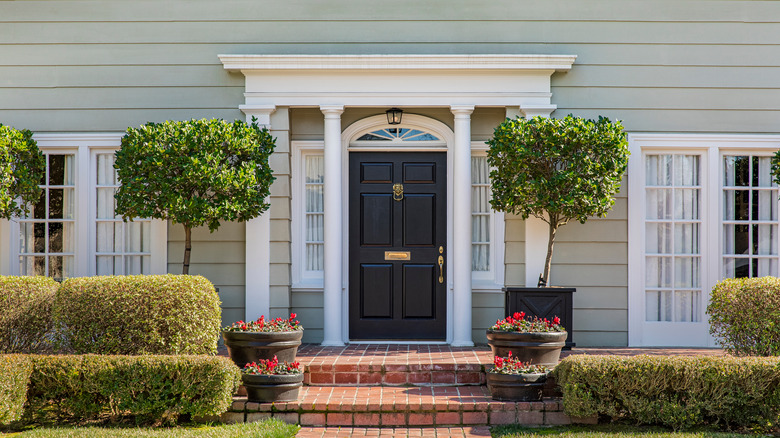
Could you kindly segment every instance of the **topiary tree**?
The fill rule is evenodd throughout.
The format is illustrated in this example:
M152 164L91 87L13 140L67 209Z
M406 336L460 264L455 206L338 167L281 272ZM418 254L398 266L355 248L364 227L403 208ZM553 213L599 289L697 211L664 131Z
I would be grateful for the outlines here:
M262 214L270 205L265 201L274 178L268 161L276 144L266 128L260 128L254 119L250 125L242 121L228 122L220 119L204 120L168 121L161 123L148 123L138 128L129 128L122 140L121 148L116 154L115 166L121 185L115 194L116 212L126 221L134 217L143 217L169 220L185 227L185 248L182 274L188 274L191 250L191 229L206 224L213 233L220 225L220 221L246 221Z
M9 219L14 216L21 216L29 213L29 205L38 201L42 192L39 185L45 176L45 158L38 148L30 130L19 130L0 124L0 218Z
M495 168L491 172L492 195L491 204L495 210L520 215L525 220L532 214L549 224L549 238L544 270L539 279L539 287L548 285L554 241L558 228L573 219L583 223L591 216L604 216L612 207L628 162L629 153L626 136L620 121L613 123L603 116L594 121L568 115L562 120L542 117L507 119L496 128L493 136L488 142L488 164Z

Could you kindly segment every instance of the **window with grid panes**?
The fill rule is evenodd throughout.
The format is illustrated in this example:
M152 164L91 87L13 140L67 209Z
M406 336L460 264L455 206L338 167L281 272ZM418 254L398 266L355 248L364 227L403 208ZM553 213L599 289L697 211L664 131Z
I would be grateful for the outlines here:
M491 226L490 188L489 169L486 156L471 156L472 164L471 168L472 172L472 271L489 271L491 262L490 258Z
M646 194L645 305L646 321L698 322L702 319L701 262L700 242L701 232L701 208L700 155L653 154L646 156L645 164L646 172Z
M114 194L119 186L114 166L114 153L98 153L96 157L96 212L95 225L96 229L95 254L95 267L97 275L120 275L149 274L151 270L151 221L147 219L135 219L130 222L123 222L120 216L115 214L115 205Z
M724 277L755 277L771 275L778 276L778 212L778 189L771 176L771 157L765 156L737 155L724 155L723 160L723 211L722 260Z
M21 275L40 275L61 278L72 277L75 272L74 236L75 232L75 154L59 154L51 153L46 155L46 173L40 186L43 190L40 199L32 208L30 214L20 219L19 263Z

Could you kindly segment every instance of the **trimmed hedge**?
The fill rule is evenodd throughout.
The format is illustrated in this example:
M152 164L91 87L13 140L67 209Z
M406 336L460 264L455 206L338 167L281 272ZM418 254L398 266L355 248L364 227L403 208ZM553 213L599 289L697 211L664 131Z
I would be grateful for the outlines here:
M32 363L28 357L21 355L0 355L0 424L7 424L19 420L22 415L23 409L27 396L27 389L32 369Z
M772 277L727 279L718 283L712 291L707 311L710 316L710 333L717 337L727 352L738 355L780 356L780 278Z
M780 430L780 359L768 358L696 357L667 357L639 356L633 357L576 355L565 358L552 373L562 389L565 413L582 418L597 414L616 420L622 419L650 424L659 424L678 429L707 425L747 428L761 431Z
M59 283L48 277L0 276L0 353L43 353L52 351L54 338L54 326L52 316L52 305Z
M64 281L57 294L54 305L55 320L61 325L65 344L62 349L78 354L215 354L221 325L220 300L212 284L205 277L182 275L139 275L73 278Z
M93 355L63 356L29 356L32 366L24 419L25 423L79 422L110 419L116 421L133 417L137 423L169 423L186 414L194 416L219 415L230 407L233 395L240 381L240 371L229 358L214 356L123 356Z

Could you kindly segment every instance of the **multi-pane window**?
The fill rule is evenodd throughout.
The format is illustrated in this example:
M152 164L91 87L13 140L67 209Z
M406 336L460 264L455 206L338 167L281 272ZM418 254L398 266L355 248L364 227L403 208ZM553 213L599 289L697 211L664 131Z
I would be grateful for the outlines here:
M116 275L149 274L151 270L151 221L147 219L136 219L131 222L124 223L121 218L115 214L115 204L114 195L119 185L114 167L114 153L98 153L96 157L96 207L95 230L96 234L95 249L95 267L97 275Z
M33 206L30 214L19 221L20 225L19 259L21 275L43 275L58 278L70 277L74 275L75 259L74 255L75 249L74 235L75 231L75 160L73 154L46 154L46 172L41 185L43 192L38 202Z
M645 316L647 321L697 322L701 320L702 307L700 238L701 234L701 206L700 157L695 155L659 154L646 156L645 164L646 174L646 216L645 220L646 236L645 261Z
M491 210L489 202L490 198L490 190L489 169L486 156L473 156L471 169L472 189L472 271L490 271L491 216Z
M324 224L323 195L324 173L324 160L323 155L308 154L304 156L305 180L304 186L305 198L304 204L305 228L304 236L305 248L305 271L322 271L324 266Z
M729 155L723 157L723 238L723 277L754 277L772 275L778 275L778 220L778 186L772 182L771 169L771 158L767 156Z

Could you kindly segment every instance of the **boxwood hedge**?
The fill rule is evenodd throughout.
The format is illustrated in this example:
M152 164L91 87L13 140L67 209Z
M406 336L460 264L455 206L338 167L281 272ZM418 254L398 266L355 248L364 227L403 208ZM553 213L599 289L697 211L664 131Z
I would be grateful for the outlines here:
M780 358L690 357L671 357L639 356L633 357L576 355L568 357L557 366L553 373L562 390L565 413L573 416L584 417L596 414L616 420L622 419L640 423L665 425L678 430L707 425L715 425L731 428L743 428L761 431L780 431Z
M780 356L780 278L773 277L727 279L718 283L712 291L707 311L710 316L710 332L718 338L726 350L733 354L740 355Z
M55 321L61 326L64 341L63 350L79 354L212 354L216 352L221 320L220 300L212 284L205 277L181 275L139 275L133 276L84 277L65 280L59 289L54 304Z
M165 423L174 421L181 415L204 416L221 414L230 407L233 395L240 381L240 371L229 358L216 356L164 356L60 355L44 356L32 355L28 358L32 364L23 419L24 423L79 423L92 420L126 420L131 417L138 423Z
M54 326L52 318L52 303L59 284L49 277L36 276L32 277L10 276L0 276L0 353L41 353L50 352L54 345Z
M27 356L21 355L0 355L0 424L7 424L17 420L21 417L26 399L28 385L32 369L32 362Z

